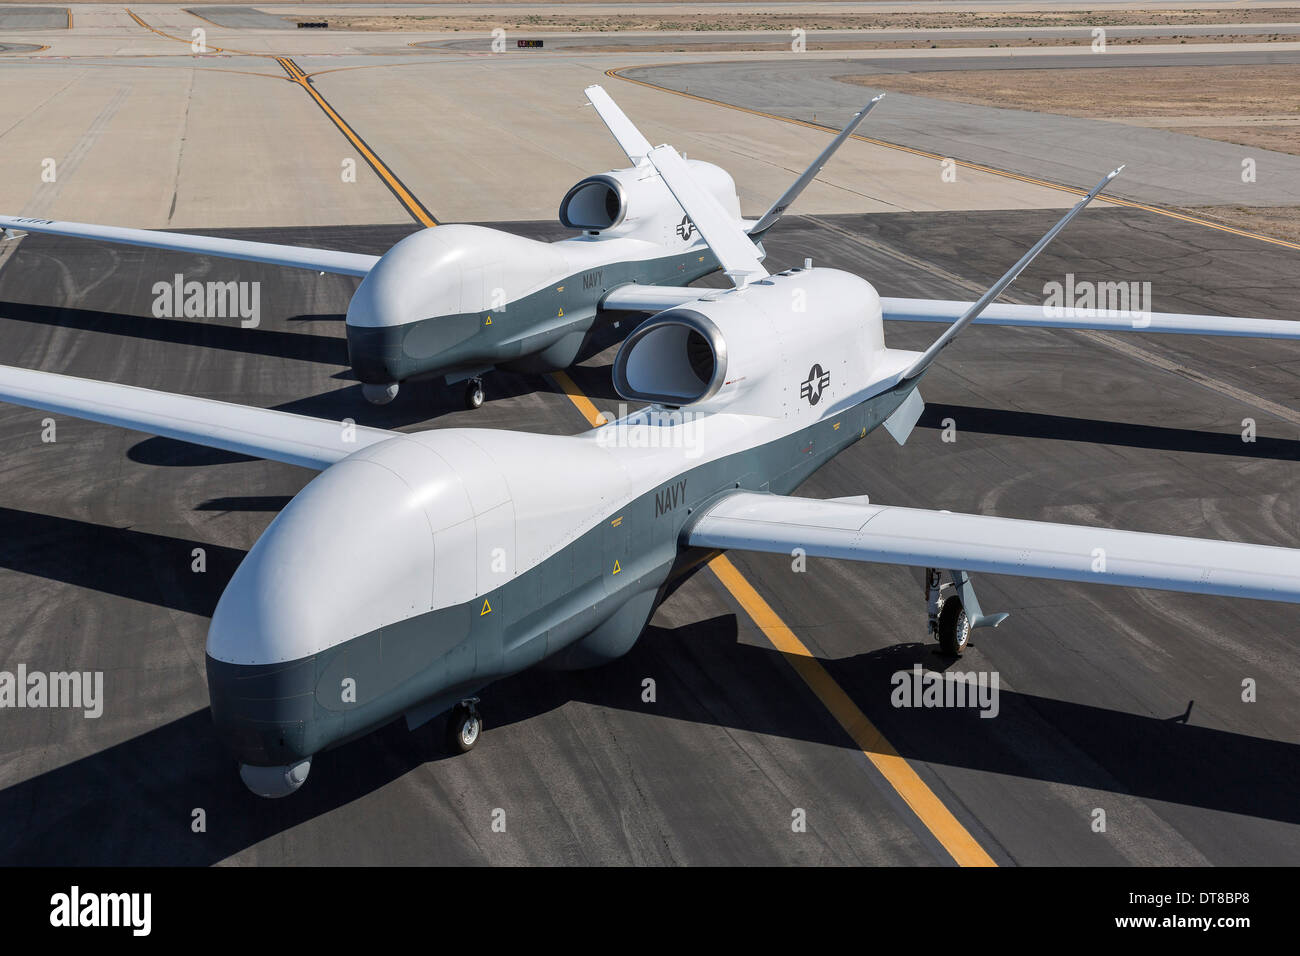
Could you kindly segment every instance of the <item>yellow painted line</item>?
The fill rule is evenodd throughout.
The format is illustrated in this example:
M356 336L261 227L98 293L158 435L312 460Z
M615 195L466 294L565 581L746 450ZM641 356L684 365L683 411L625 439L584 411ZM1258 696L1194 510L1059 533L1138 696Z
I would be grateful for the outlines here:
M607 423L605 418L565 371L555 371L548 376L571 401L592 427L598 427Z
M314 88L305 73L288 57L276 57L277 61L293 81L306 91L365 159L412 216L427 227L437 226L437 222L429 212L346 122Z
M808 649L725 555L718 555L710 561L709 567L767 638L781 653L870 761L957 863L962 866L997 866L995 862L866 716Z
M938 161L949 159L958 166L1079 196L1086 195L1087 190L1016 173L1011 171L942 155L861 135L855 133L850 138L878 146L896 150ZM1300 251L1300 244L1225 225L1201 218L1134 201L1108 196L1100 196L1097 201L1141 210L1246 238L1250 238L1294 250ZM624 67L604 71L606 76L675 95L777 121L835 134L839 131L831 127L783 116L677 90L623 75L621 71L632 67Z
M66 28L70 31L73 27L73 16L72 12L71 7L66 8L67 17L67 21Z
M174 36L153 27L146 22L129 8L124 8L126 13L140 26L162 37L184 43L192 46L193 40ZM223 48L210 46L204 44L205 52L244 52L233 50L228 51Z

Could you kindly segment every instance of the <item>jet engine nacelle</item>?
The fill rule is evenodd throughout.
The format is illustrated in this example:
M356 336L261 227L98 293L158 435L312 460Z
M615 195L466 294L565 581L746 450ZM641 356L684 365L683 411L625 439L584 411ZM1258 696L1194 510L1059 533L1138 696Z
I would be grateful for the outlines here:
M766 278L742 288L707 294L697 301L656 314L638 327L621 346L613 366L615 388L623 398L675 407L731 406L743 398L745 412L783 417L821 411L821 407L868 384L884 348L880 300L871 284L847 273L828 269L799 269Z
M568 191L560 204L559 219L565 226L604 236L634 235L648 240L671 245L675 242L693 241L696 237L695 228L655 170L649 165L611 171L584 178ZM740 206L734 180L726 171L711 163L687 160L696 181L718 201L726 212L737 219L741 219Z

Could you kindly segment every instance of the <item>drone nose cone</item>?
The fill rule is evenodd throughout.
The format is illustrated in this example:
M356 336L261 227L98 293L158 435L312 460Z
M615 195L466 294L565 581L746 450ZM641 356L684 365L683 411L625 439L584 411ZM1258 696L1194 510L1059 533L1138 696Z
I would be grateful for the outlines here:
M429 609L432 593L433 545L422 498L401 475L374 461L354 456L328 468L299 493L268 527L233 575L215 610L209 630L206 654L216 660L245 665L282 664L303 659L388 623L390 614L402 615ZM376 454L376 445L361 454Z
M323 689L321 667L346 644L381 633L384 626L431 609L433 581L433 543L423 501L402 476L386 466L354 456L330 467L309 484L272 522L233 575L212 617L207 640L207 676L212 716L220 736L245 765L290 767L320 749L337 727L329 721L339 694L337 682L329 696Z

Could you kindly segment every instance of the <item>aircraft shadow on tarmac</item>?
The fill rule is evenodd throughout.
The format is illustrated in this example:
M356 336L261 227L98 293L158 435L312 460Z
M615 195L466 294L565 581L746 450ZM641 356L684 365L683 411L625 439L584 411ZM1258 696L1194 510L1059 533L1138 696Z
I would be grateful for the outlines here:
M177 610L211 617L220 595L247 552L238 549L130 529L110 527L80 520L0 507L0 567L44 578ZM177 569L189 569L191 551L198 546L206 551L207 574L179 573Z
M235 319L208 321L154 317L57 306L0 301L0 318L16 321L143 339L172 344L239 352L261 356L344 366L349 364L346 340L342 337L301 332L286 332L260 327L244 327Z
M1300 461L1300 440L1257 435L1253 442L1243 442L1240 432L1225 433L1108 421L1012 410L959 405L927 404L917 426L939 430L944 427L943 420L951 418L961 430L983 434L1069 441L1167 451L1189 452L1261 459Z
M248 793L216 739L206 708L120 744L0 791L0 862L7 864L211 864L373 792L421 766L451 758L441 748L441 721L412 733L399 721L315 758L309 784L288 799L267 802ZM1293 823L1300 822L1300 806L1291 798L1300 769L1300 746L1145 716L1003 691L998 719L984 720L974 710L894 709L889 704L892 674L919 662L933 669L946 666L928 645L903 644L843 659L820 661L907 759L1051 782ZM487 729L481 750L456 760L492 760L493 736L572 702L641 713L653 720L683 721L856 750L856 746L806 691L776 649L739 643L736 618L729 614L671 629L650 626L633 652L604 668L574 673L531 671L496 683L483 695ZM640 702L641 679L645 673L665 674L656 703ZM206 809L208 832L191 833L188 824L193 807Z

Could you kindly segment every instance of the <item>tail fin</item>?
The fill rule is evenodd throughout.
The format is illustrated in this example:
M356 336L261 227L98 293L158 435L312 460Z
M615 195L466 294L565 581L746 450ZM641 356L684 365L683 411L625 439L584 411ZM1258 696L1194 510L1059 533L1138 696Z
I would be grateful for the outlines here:
M603 88L597 84L584 89L585 95L632 163L639 166L644 162L651 148L650 143Z
M1020 274L1039 253L1063 230L1066 225L1106 187L1124 169L1122 165L1107 175L1085 196L1077 203L1006 273L976 302L968 309L902 374L901 379L910 378L925 370L937 357L940 352L952 342L961 331L978 317Z
M749 230L750 237L755 241L761 240L763 236L781 217L788 208L821 171L831 157L846 140L850 137L874 106L886 95L882 92L869 101L864 108L854 115L842 130L803 173Z
M769 274L761 265L758 248L745 233L740 222L727 213L715 198L698 184L686 163L671 146L661 145L650 150L646 155L674 197L685 211L719 261L724 271L735 285L743 287L747 282L761 279Z

